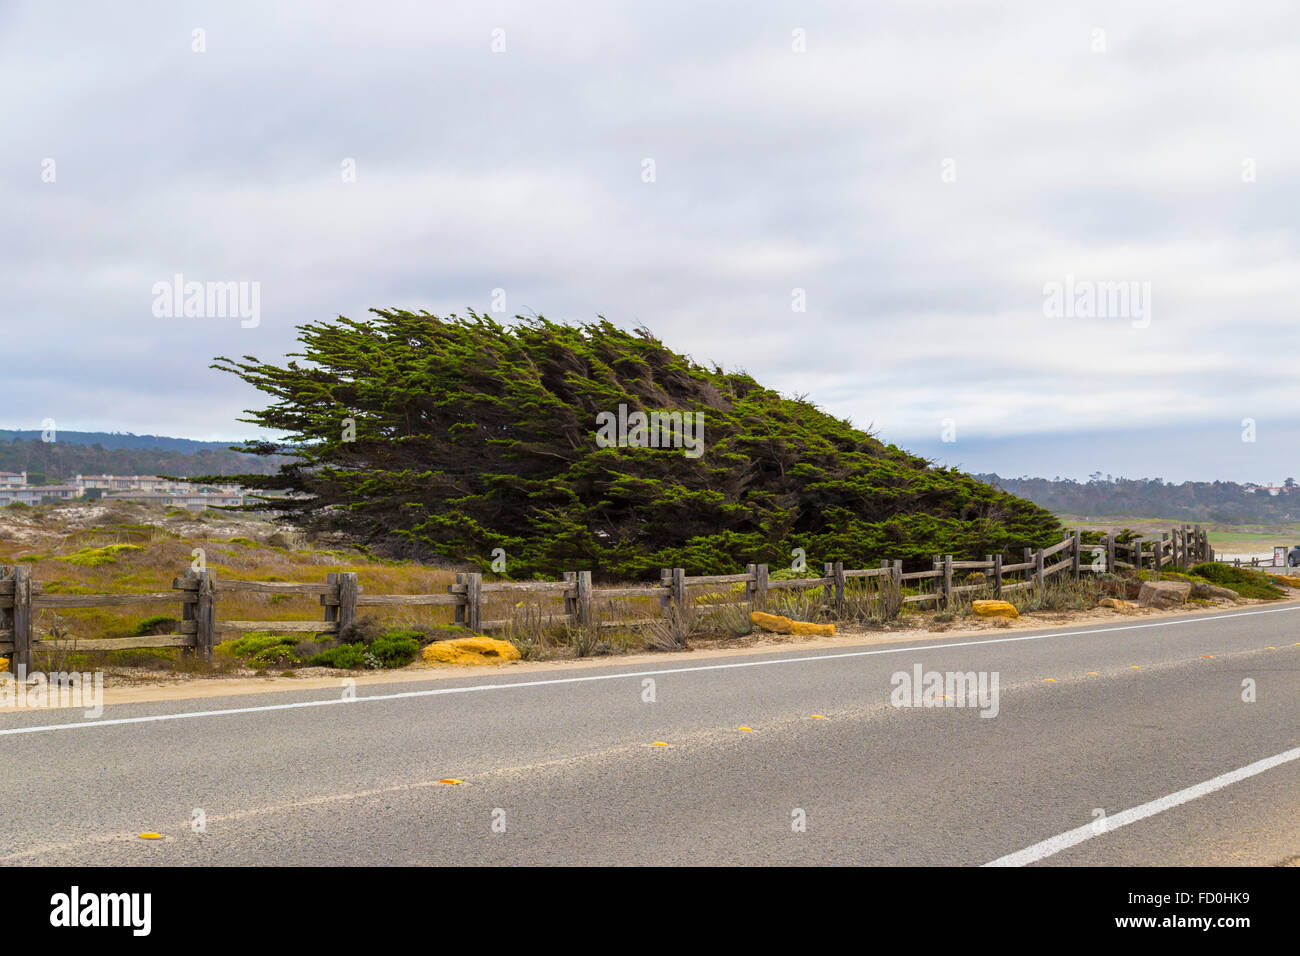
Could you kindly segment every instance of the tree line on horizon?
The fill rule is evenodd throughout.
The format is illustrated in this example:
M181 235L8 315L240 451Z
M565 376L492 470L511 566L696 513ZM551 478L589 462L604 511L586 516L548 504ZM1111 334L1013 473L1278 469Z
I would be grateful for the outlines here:
M45 442L39 439L19 439L8 441L0 440L0 471L18 473L27 472L30 485L55 484L72 480L77 474L164 475L183 477L273 473L286 458L282 456L260 457L226 449L205 449L195 452L133 447L107 448L100 444L78 444L66 441Z
M980 474L975 477L1057 514L1164 518L1232 524L1280 523L1300 520L1300 487L1289 477L1284 485L1290 491L1273 495L1267 491L1228 481L1169 483L1160 478L1131 478L1104 476L1094 472L1087 481L1022 477L1004 478L994 474Z

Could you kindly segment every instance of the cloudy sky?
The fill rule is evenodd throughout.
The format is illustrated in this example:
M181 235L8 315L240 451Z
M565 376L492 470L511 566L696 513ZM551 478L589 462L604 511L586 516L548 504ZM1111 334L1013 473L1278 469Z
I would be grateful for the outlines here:
M277 360L294 347L295 325L376 306L463 312L467 308L649 326L671 347L809 399L892 442L969 470L1051 476L1101 472L1172 479L1276 480L1300 472L1300 254L1295 215L1300 207L1300 7L1286 0L1238 6L1200 0L1089 3L1070 11L1027 2L722 3L474 2L48 4L6 1L0 11L1 427L126 431L206 439L250 436L238 418L260 395L207 365L218 354ZM159 315L158 288L179 274L187 281L258 283L258 318Z

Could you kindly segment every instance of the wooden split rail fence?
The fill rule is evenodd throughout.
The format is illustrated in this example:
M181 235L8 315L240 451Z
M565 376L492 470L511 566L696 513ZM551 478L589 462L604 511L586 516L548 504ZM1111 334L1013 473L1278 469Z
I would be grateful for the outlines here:
M647 624L651 619L598 621L597 601L644 598L657 602L661 618L688 604L690 587L744 584L744 601L752 607L766 607L770 591L824 587L828 605L840 607L851 579L883 577L899 589L932 586L934 590L902 596L902 602L947 604L958 595L983 589L997 596L1020 589L1044 588L1048 578L1067 573L1077 581L1082 573L1129 568L1159 570L1171 566L1184 567L1214 558L1203 530L1186 526L1169 533L1120 544L1107 535L1100 545L1082 545L1080 532L1069 533L1060 543L1040 550L1025 549L1022 562L1006 563L1002 555L989 555L982 561L954 560L953 555L935 556L931 570L903 572L901 560L883 560L877 568L845 569L840 561L825 563L822 576L773 580L766 564L749 564L744 574L691 576L682 568L662 569L658 586L593 587L590 571L565 572L562 582L485 582L480 573L459 573L443 594L364 594L354 572L329 572L324 583L257 582L219 578L213 570L191 571L173 581L171 592L76 594L45 592L26 566L0 567L0 655L31 671L34 651L55 642L35 639L35 616L38 611L178 602L181 617L173 634L93 640L84 645L104 650L173 647L210 659L219 634L268 633L338 634L354 622L359 608L445 606L453 608L454 622L474 632L506 628L511 619L483 620L486 597L503 593L563 597L564 613L545 616L547 621L617 627ZM323 620L259 621L221 620L216 616L221 595L236 592L319 597ZM983 573L983 581L954 585L954 572Z

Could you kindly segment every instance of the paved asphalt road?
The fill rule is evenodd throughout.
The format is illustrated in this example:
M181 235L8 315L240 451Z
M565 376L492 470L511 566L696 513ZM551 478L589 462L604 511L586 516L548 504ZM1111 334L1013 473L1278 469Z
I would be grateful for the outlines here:
M487 675L359 688L355 703L321 690L111 707L89 726L75 710L0 715L0 864L454 864L458 863L731 864L983 864L1021 852L1039 865L1300 864L1300 604L1286 604L1198 617L1149 619L1084 630L1058 630L708 659L666 655L652 665ZM890 702L892 673L923 670L999 673L998 715L987 719L975 708L895 708ZM1098 809L1112 822L1135 821L1096 835ZM195 807L205 813L205 833L190 827ZM1256 702L1242 701L1245 679L1255 681ZM1199 786L1185 802L1162 799ZM645 679L654 680L654 702L645 702ZM140 831L158 831L163 840L141 841ZM1244 780L1217 779L1246 767ZM71 729L13 731L71 723Z

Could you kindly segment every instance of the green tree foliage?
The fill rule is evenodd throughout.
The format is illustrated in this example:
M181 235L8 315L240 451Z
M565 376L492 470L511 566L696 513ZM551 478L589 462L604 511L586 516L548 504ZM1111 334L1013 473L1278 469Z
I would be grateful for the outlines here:
M604 320L577 327L521 317L509 327L471 311L466 318L373 309L374 319L314 323L299 327L303 350L283 366L219 357L213 366L237 375L275 400L244 420L285 436L298 455L275 476L241 478L250 487L300 492L285 518L312 530L341 530L391 552L469 562L489 571L494 549L503 549L514 578L588 568L604 579L644 578L672 565L697 573L737 573L749 562L788 565L793 548L804 548L809 562L839 559L856 568L897 556L914 565L944 551L971 558L1059 541L1059 525L1049 513L959 472L940 468L834 418L804 400L782 397L743 374L707 368L669 350L645 330L627 333ZM680 448L598 447L597 413L616 412L622 402L631 410L704 413L704 454L692 459ZM284 446L248 443L254 455L284 451Z

